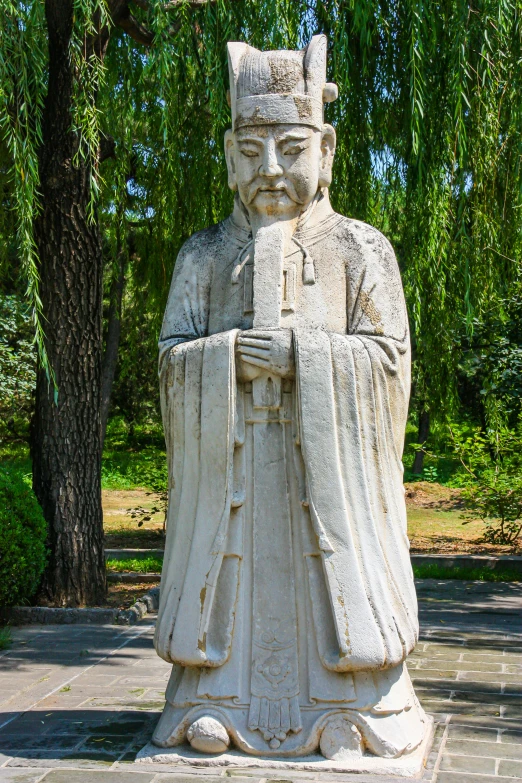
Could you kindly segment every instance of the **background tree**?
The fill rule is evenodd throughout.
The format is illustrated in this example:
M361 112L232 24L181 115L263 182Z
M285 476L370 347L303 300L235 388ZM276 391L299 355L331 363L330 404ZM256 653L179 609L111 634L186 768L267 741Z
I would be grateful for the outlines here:
M328 33L331 52L329 77L340 85L340 99L325 109L339 136L334 185L335 207L346 214L372 223L387 233L396 248L406 289L414 351L414 411L420 422L440 419L462 406L461 359L488 310L506 311L518 276L521 238L522 54L519 3L502 0L381 2L377 0L227 0L183 2L75 0L55 0L42 3L1 0L0 107L10 167L12 204L18 216L18 246L34 312L40 359L34 446L34 481L51 530L52 556L46 582L48 594L58 602L94 601L104 590L99 479L102 398L106 417L120 333L125 344L116 378L116 395L134 416L147 388L154 388L154 346L176 254L186 236L224 216L231 207L222 154L222 132L228 126L226 40L243 39L260 48L301 47L315 31ZM106 296L106 365L102 376L102 281ZM143 355L151 356L144 380L145 362L136 367Z
M103 256L97 204L98 168L111 141L99 133L98 100L103 78L103 65L113 26L118 25L139 44L151 45L156 38L176 36L176 29L148 31L135 19L126 0L101 1L46 0L45 4L6 2L3 24L1 70L8 145L14 164L15 193L19 187L19 238L35 312L39 357L31 447L33 466L33 486L48 524L50 556L42 587L47 598L57 604L97 603L103 599L106 590L101 497L102 401L107 399L117 332L118 307L113 315L106 352L107 371L102 374L102 326ZM120 270L114 296L122 295L122 242L117 256Z

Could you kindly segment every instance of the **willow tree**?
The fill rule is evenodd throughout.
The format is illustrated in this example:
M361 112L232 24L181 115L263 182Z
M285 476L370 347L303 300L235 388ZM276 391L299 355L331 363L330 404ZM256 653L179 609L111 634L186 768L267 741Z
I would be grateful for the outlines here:
M128 0L53 0L21 2L4 0L2 7L1 95L5 118L4 126L12 157L19 214L19 239L35 313L36 338L39 349L35 413L32 428L33 485L49 527L50 560L41 589L53 603L75 605L102 601L106 589L101 496L102 307L103 259L97 200L101 161L111 141L100 134L98 103L105 76L103 64L114 28L119 27L140 46L177 38L177 28L147 30L133 14ZM180 4L177 0L169 0L170 9Z
M0 93L17 203L19 245L34 311L40 362L33 444L34 484L49 523L52 557L46 580L47 593L56 601L76 603L99 599L104 589L100 488L102 355L101 298L104 236L106 285L112 292L114 322L125 275L146 295L132 305L148 310L151 331L160 317L177 251L185 236L223 217L230 207L222 155L222 134L228 123L225 41L240 38L259 48L299 47L315 32L327 32L331 50L329 78L340 85L340 99L326 110L339 135L334 191L339 210L384 229L396 247L405 283L414 343L416 400L420 413L440 416L457 405L455 339L464 322L469 329L485 304L498 299L517 276L521 245L522 47L519 0L444 0L427 4L418 0L215 0L45 0L45 14L39 0L1 0ZM110 338L106 356L113 358L118 329ZM103 375L106 403L113 369Z

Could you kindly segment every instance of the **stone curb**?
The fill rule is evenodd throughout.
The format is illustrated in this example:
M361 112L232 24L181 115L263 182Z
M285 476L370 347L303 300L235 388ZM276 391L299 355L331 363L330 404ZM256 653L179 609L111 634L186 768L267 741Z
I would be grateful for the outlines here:
M146 583L156 583L160 581L161 573L118 572L107 572L107 581L112 582L133 584Z
M159 605L159 587L154 587L137 600L130 608L125 610L101 608L65 608L43 607L16 607L0 609L0 616L3 621L7 621L14 625L46 624L101 624L132 625L138 623L148 612L157 612Z
M164 555L164 549L112 549L105 549L105 555L107 560L123 560L130 559L141 560L153 557L154 558L162 559Z
M138 622L148 613L157 612L159 607L159 586L151 589L135 602L133 606L126 610L120 610L115 618L114 623L124 625L132 625Z
M2 608L1 613L2 619L8 621L14 625L41 624L69 624L80 623L109 624L114 623L116 615L122 610L106 608L64 608L44 607L17 606L9 608Z

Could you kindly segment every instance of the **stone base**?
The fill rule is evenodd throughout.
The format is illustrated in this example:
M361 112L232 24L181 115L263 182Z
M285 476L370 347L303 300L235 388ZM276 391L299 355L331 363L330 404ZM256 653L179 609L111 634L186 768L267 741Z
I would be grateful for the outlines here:
M385 759L368 753L357 759L340 762L330 761L319 755L288 759L260 758L249 756L238 751L229 751L218 755L206 756L193 751L187 744L169 749L163 749L149 743L137 754L136 763L145 764L158 764L167 765L178 772L182 768L218 769L223 767L232 768L256 768L260 770L288 770L321 772L358 773L416 778L421 776L433 739L433 719L427 715L427 725L424 739L420 746L411 753L395 759Z

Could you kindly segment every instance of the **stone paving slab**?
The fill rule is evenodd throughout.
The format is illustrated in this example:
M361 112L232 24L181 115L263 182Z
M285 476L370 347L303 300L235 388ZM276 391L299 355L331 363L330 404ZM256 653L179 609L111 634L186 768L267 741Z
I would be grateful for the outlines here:
M13 629L13 646L0 654L0 783L181 783L299 783L303 781L318 783L385 783L399 780L385 776L335 774L255 769L183 769L161 765L135 765L135 754L148 742L163 707L163 694L171 668L157 656L152 646L154 616L149 616L133 627L79 625L63 626L27 626ZM420 700L436 722L435 739L421 783L522 783L522 585L419 580L418 587L421 624L421 640L407 663Z

